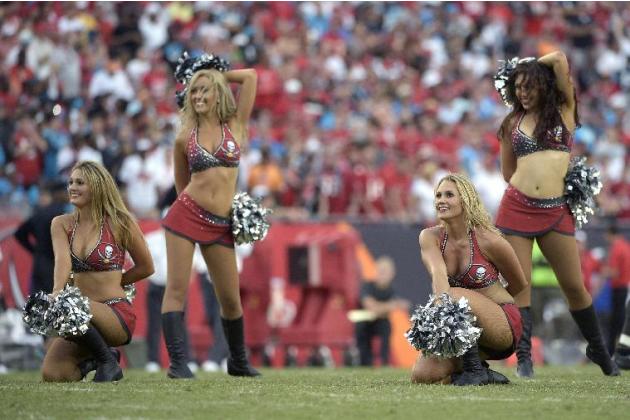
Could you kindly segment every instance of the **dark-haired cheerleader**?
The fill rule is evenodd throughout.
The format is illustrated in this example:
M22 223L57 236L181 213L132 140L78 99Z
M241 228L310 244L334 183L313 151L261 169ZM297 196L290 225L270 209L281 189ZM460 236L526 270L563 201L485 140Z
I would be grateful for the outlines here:
M83 296L89 299L89 309L92 317L85 331L52 339L43 363L42 372L44 381L79 381L90 371L97 369L93 381L104 382L120 380L124 376L116 358L117 353L109 348L130 343L135 325L136 316L123 288L149 276L153 271L153 263L140 228L126 208L113 179L104 167L94 162L84 161L76 164L72 170L68 187L70 202L76 209L74 213L61 215L54 218L51 225L51 233L55 258L53 296L66 293L64 289L71 280ZM122 272L127 251L136 265L126 272ZM65 329L64 322L60 326Z
M479 195L468 178L458 174L449 174L439 181L435 190L434 203L440 225L422 230L419 240L423 262L431 277L433 293L437 296L446 293L456 300L465 297L482 331L478 341L461 357L444 358L419 356L412 370L412 382L420 383L452 383L456 385L484 385L490 383L509 383L506 377L489 369L484 360L498 360L508 358L514 351L522 331L520 315L512 297L526 286L525 277L513 250L494 226L480 199ZM500 275L508 282L505 288L500 281Z
M581 332L588 342L586 353L589 359L598 364L606 375L619 375L619 370L609 356L604 343L589 293L584 286L575 236L575 223L583 223L587 212L592 212L591 204L584 204L570 198L580 185L567 189L567 180L576 180L584 187L583 198L592 204L591 194L597 192L588 171L569 171L574 129L579 126L579 121L575 89L570 74L569 64L564 53L557 51L536 59L512 59L504 64L495 78L495 85L504 101L513 108L503 121L498 132L501 148L501 166L504 178L509 184L501 202L496 221L498 227L515 250L529 284L516 298L523 320L523 336L517 348L518 361L517 374L522 377L533 377L531 354L532 317L530 313L531 297L531 275L533 239L537 241L544 255L552 267L568 302L570 311ZM579 174L589 174L581 179Z
M175 73L176 79L186 87L178 95L181 112L181 128L174 145L174 173L178 197L163 220L163 225L166 231L167 263L167 282L162 307L162 321L165 340L170 359L170 365L167 375L171 378L192 378L183 342L184 320L184 306L188 287L195 244L199 245L212 279L221 309L222 323L229 347L228 374L236 376L259 376L258 372L248 363L244 341L244 326L234 245L235 240L231 216L236 187L240 154L248 139L248 123L256 97L257 76L255 70L247 69L228 71L229 64L216 56L205 54L194 59L184 54ZM240 84L239 101L234 99L229 83Z

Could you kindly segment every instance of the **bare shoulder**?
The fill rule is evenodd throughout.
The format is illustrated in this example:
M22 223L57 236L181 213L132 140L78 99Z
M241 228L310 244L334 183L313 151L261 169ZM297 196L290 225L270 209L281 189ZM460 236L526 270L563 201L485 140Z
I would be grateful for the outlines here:
M73 214L63 214L57 216L52 219L51 226L51 230L58 229L60 228L67 232L70 230L73 222Z
M520 114L516 113L510 113L512 114L507 117L508 128L511 130L509 131L513 130L518 122Z
M419 235L419 239L420 243L423 243L424 241L439 240L440 235L443 228L439 225L435 225L437 226L428 227L421 230Z
M175 139L175 144L185 144L188 140L191 134L193 129L196 128L191 124L185 124L181 126L180 126Z
M128 226L130 233L132 237L140 237L144 238L144 236L141 228L137 220L133 217L130 220L129 226Z
M478 244L483 254L490 256L496 255L504 250L506 246L510 246L509 244L502 235L494 231L484 228L477 227L479 228L475 228L475 233Z
M506 130L505 133L509 135L515 128L518 121L519 114L513 112L505 118L504 122Z

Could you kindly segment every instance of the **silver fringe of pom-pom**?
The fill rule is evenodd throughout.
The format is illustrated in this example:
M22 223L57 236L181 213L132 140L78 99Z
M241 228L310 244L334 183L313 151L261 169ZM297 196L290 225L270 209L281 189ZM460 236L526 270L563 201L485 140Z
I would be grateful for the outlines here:
M124 285L123 288L124 292L126 296L127 301L131 304L135 298L136 296L136 288L134 284Z
M267 219L267 215L271 213L271 210L260 205L260 199L254 199L246 192L239 192L234 197L232 207L232 230L235 242L240 245L264 239L268 231L270 224Z
M585 164L587 158L583 157L574 157L571 161L569 169L565 177L565 198L574 218L576 226L579 229L588 222L589 215L593 215L597 207L595 196L598 195L602 188L602 184L599 170L594 167Z
M180 56L174 75L177 81L185 85L186 86L196 71L203 69L214 69L223 72L228 71L232 65L226 60L213 54L205 54L195 57L190 57L187 51Z
M500 95L505 105L510 107L514 105L508 100L507 82L510 76L517 66L519 64L535 60L535 57L526 57L521 59L518 57L514 57L509 60L499 60L499 67L497 72L494 77L494 85L495 89Z
M476 319L465 297L460 298L456 303L448 294L444 293L438 297L431 295L428 302L425 306L419 305L411 316L412 327L404 334L408 341L417 350L421 350L424 356L444 358L460 357L477 342L483 329L475 326Z
M82 295L80 291L77 287L67 285L54 299L50 308L46 312L44 317L46 322L54 329L57 334L63 337L84 335L89 327L89 322L92 317L88 298Z
M45 319L45 314L52 304L52 301L49 295L42 291L41 291L29 296L23 308L23 315L22 317L23 321L26 325L33 333L45 336L51 334L51 326Z
M190 57L187 51L180 56L174 75L175 79L185 87L180 91L176 92L176 97L178 105L181 109L183 107L188 84L196 71L204 69L214 69L223 72L230 70L231 64L226 60L213 54L203 54L197 57Z

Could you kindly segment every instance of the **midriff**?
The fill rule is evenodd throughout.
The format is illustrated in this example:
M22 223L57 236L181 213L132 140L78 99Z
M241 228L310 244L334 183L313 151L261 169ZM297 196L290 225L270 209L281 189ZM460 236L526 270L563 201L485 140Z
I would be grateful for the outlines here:
M570 154L566 152L549 150L545 150L522 157L517 160L517 167L509 182L514 187L527 196L542 199L559 197L564 195L564 178L567 172L570 159Z
M74 285L78 287L83 295L94 301L101 302L110 299L120 297L125 297L124 291L121 285L122 271L109 271L107 272L88 272L74 273Z
M185 189L188 195L201 207L209 212L221 217L229 217L233 198L236 192L236 179L238 175L238 168L211 168L204 171L192 174L189 182Z

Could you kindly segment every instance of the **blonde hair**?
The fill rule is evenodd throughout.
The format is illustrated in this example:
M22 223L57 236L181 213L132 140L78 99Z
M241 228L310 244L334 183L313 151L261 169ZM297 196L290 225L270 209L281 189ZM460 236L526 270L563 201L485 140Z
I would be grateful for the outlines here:
M180 116L182 120L182 127L193 127L197 125L198 121L198 116L193 107L191 93L191 89L198 79L202 77L208 78L212 88L216 94L218 103L214 104L218 118L221 123L226 123L236 115L237 107L235 99L233 94L224 75L219 71L212 69L200 70L196 72L188 83L183 107L180 111Z
M103 223L106 217L109 219L116 242L127 248L131 240L131 227L136 224L135 220L126 207L114 180L108 171L99 163L92 161L81 161L73 166L72 171L80 170L90 190L92 199L91 208L91 216L95 223L99 226Z
M490 215L481 201L479 194L470 180L464 175L456 173L450 173L440 179L435 188L434 195L436 194L438 189L443 182L450 181L454 183L459 193L463 212L466 222L468 231L476 227L482 227L500 235L500 231L493 224Z

